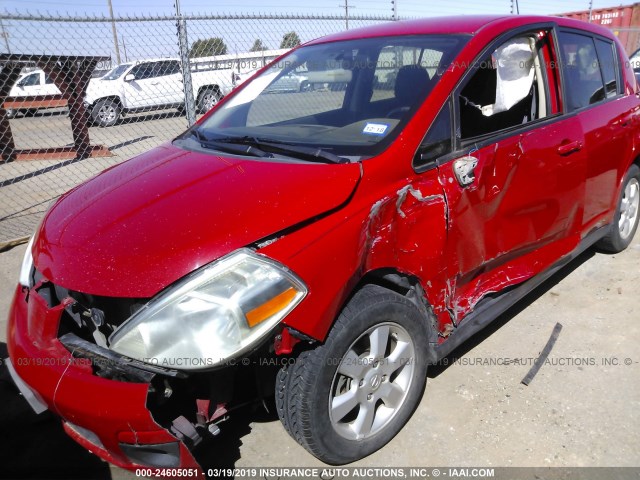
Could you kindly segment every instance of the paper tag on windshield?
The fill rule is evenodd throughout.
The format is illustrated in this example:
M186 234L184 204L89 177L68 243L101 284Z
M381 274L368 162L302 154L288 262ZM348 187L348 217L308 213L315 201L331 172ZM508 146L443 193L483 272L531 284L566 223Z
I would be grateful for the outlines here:
M389 125L385 124L373 123L367 123L363 129L362 133L364 134L381 136L385 134L389 126Z

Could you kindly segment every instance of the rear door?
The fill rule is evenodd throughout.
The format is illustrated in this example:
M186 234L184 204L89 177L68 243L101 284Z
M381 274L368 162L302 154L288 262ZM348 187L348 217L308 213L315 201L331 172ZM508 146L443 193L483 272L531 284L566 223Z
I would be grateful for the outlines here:
M555 60L554 31L549 27L532 30L498 41L467 75L454 93L454 101L457 106L456 134L459 152L439 166L440 181L444 187L449 209L448 269L450 278L449 309L457 321L472 310L483 297L524 281L545 269L577 246L582 216L586 162L583 133L578 118L563 116L558 88L559 74Z
M183 77L179 62L176 60L168 60L162 63L159 80L165 93L164 102L168 104L180 103L184 103L184 96Z
M584 215L582 223L583 236L596 228L611 222L617 199L617 187L625 172L623 170L630 161L629 156L633 151L632 113L638 101L634 95L624 95L621 67L616 45L612 40L580 31L563 29L559 35L560 50L566 83L567 111L576 112L585 136L587 158Z

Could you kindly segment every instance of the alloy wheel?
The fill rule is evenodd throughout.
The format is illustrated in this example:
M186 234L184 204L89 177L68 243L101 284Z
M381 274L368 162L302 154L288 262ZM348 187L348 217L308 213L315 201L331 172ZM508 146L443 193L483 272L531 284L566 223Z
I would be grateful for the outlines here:
M391 421L404 402L411 385L415 363L415 348L409 333L400 325L393 323L377 324L365 332L352 344L342 359L332 382L329 401L329 414L333 428L342 437L352 440L361 440L374 435L384 429Z

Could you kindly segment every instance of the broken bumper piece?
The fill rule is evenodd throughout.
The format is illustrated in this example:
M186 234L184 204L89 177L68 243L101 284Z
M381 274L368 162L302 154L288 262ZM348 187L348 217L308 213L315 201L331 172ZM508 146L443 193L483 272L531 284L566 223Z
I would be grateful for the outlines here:
M14 373L30 391L36 392L43 405L62 418L65 431L80 444L102 458L120 467L132 470L142 467L175 467L196 469L201 473L200 467L186 446L154 421L146 405L149 384L119 381L99 377L93 373L92 360L87 358L74 358L56 336L63 304L50 308L42 297L32 291L27 302L27 294L20 287L16 290L9 316L8 335L8 347ZM126 370L134 367L120 365Z

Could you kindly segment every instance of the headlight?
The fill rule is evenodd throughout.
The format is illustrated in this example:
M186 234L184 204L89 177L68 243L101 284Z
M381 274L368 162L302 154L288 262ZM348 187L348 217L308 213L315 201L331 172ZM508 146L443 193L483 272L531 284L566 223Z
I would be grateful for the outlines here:
M35 235L32 236L27 245L27 247L22 263L19 278L19 284L26 287L32 287L32 276L31 276L33 265L32 247L33 245Z
M109 339L111 349L120 354L146 362L166 367L191 370L209 368L250 350L263 337L303 299L307 292L306 286L294 274L278 263L247 249L241 249L193 273L153 299L143 308L130 317Z

